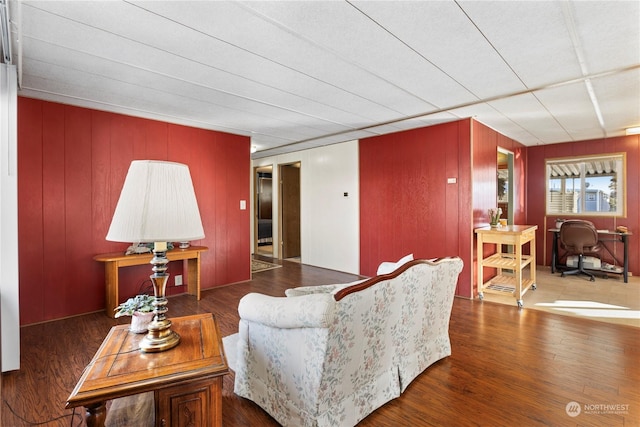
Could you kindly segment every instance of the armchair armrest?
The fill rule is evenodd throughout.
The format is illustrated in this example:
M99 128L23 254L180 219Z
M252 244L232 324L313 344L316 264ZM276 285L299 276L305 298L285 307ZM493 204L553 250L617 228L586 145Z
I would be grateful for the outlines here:
M295 297L299 296L316 294L321 293L325 293L329 294L333 292L339 285L335 284L329 285L307 286L292 288L285 290L285 295L288 297Z
M335 302L332 294L315 294L292 297L276 297L255 293L246 294L240 301L238 309L241 320L256 322L270 327L291 329L296 328L327 328L333 316Z
M285 294L287 297L291 297L315 294L334 294L340 290L353 285L361 283L368 279L360 279L353 282L341 284L334 284L298 287L285 290Z

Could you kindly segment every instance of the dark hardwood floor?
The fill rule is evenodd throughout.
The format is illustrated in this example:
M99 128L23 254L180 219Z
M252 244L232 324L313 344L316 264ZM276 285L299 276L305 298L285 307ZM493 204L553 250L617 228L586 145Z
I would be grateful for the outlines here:
M450 329L452 356L438 362L418 377L401 397L383 406L359 424L366 426L640 426L640 329L525 309L519 310L513 306L457 298L454 302ZM2 374L2 426L13 427L36 425L55 426L83 426L83 416L64 409L66 400L81 374L111 327L129 319L110 319L102 312L21 328L21 370ZM194 313L213 312L223 336L237 332L239 299L248 292L257 292L281 296L286 288L305 285L352 282L357 276L284 261L284 267L255 274L252 281L204 291L200 302L186 295L169 298L169 315L175 317ZM256 405L233 394L233 372L225 377L223 395L223 426L278 426L276 422ZM578 402L581 413L573 418L565 410L571 402Z

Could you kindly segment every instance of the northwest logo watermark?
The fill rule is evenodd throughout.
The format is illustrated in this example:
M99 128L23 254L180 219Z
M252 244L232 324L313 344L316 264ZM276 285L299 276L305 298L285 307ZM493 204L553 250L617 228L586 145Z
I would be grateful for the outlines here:
M581 414L596 414L601 415L605 414L622 415L627 415L629 412L629 404L616 403L614 404L604 404L600 403L596 404L591 403L587 404L582 404L572 401L566 404L565 410L568 416L572 417L576 417Z
M579 415L581 412L581 406L578 402L573 401L568 403L567 404L565 408L566 413L571 417L575 417Z

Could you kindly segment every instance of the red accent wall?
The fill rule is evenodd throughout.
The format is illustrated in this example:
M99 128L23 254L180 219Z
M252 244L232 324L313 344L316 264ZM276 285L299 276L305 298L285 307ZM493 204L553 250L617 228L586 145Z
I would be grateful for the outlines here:
M551 255L552 236L545 230L553 227L557 216L546 216L546 180L545 159L552 158L625 152L626 156L627 176L626 183L627 217L602 218L592 217L585 218L593 222L598 229L614 229L619 225L626 225L633 234L629 239L629 270L638 276L640 272L640 135L598 139L585 141L528 147L528 191L527 215L531 222L539 226L537 237L537 256L538 264L550 265ZM616 245L618 259L622 262L622 245Z
M474 228L488 225L488 209L497 205L497 147L506 148L514 153L515 194L516 204L514 211L515 223L526 223L525 201L525 182L526 150L524 146L471 119L453 122L360 140L360 273L369 276L374 275L380 262L397 260L410 252L420 258L458 256L466 263L459 279L456 295L470 298L476 295L475 274L476 251ZM448 178L456 178L456 184L447 184Z
M412 252L416 258L428 258L448 256L460 256L466 264L459 280L457 294L467 296L471 295L471 184L470 119L365 139L359 142L360 182L360 273L369 276L375 275L377 267L382 261L395 261ZM456 184L447 184L448 178L456 178Z
M26 98L18 97L18 189L20 308L21 324L30 324L104 309L104 265L93 260L94 255L107 252L124 251L128 245L124 243L108 242L105 238L131 160L149 159L174 161L187 164L190 169L198 201L206 237L192 244L208 246L210 250L202 255L201 282L202 289L250 279L250 261L249 210L239 210L239 200L249 200L250 140L245 137ZM120 276L120 297L124 299L137 293L151 274L149 265L122 269ZM172 276L183 273L181 263L171 263L168 270ZM184 293L184 287L169 287L167 294Z
M514 216L513 223L523 225L528 224L526 214L526 159L527 150L523 145L501 134L481 123L476 121L472 121L473 171L473 229L489 225L488 209L497 207L497 152L498 148L506 149L514 153L514 166L513 170L514 176ZM477 295L477 236L473 232L473 296ZM495 253L495 245L484 244L484 257ZM485 268L482 276L486 279L493 277L497 271L492 268ZM506 212L502 217L506 218ZM529 250L527 245L525 251Z
M474 217L474 228L489 225L488 209L497 207L497 187L496 183L497 165L497 149L501 148L511 151L514 155L514 224L527 224L526 215L526 167L527 151L526 147L518 142L503 135L477 121L472 121L473 171L473 195ZM502 217L507 217L505 212Z

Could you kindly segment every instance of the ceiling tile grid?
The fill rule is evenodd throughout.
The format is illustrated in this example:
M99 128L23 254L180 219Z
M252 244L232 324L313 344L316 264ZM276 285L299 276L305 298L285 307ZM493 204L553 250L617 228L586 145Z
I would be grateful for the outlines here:
M532 2L474 1L170 1L9 1L14 59L19 68L21 95L252 136L252 144L260 150L253 157L296 150L471 117L526 145L544 144L622 135L625 127L640 125L640 1L538 1Z

